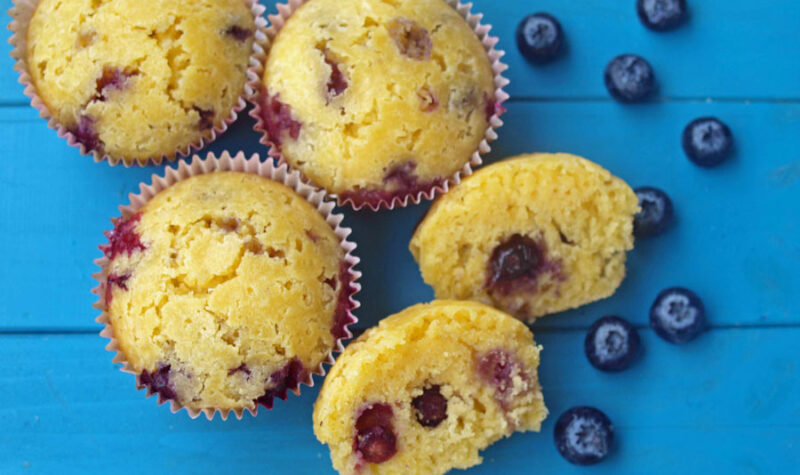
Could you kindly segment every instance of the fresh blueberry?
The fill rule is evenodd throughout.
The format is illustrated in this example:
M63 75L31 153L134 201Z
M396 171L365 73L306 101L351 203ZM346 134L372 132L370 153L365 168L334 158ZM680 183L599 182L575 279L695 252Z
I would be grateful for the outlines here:
M644 100L653 90L655 82L654 74L651 66L644 58L631 54L624 54L616 57L609 62L605 69L604 78L605 85L612 97L621 102L636 102Z
M687 5L685 0L637 0L637 12L641 21L647 28L657 31L664 31L672 29L681 24L687 18Z
M591 407L581 406L569 409L561 415L555 425L554 438L557 449L568 462L578 465L591 465L602 461L609 453L613 440L613 426L609 418L603 412Z
M546 13L537 13L528 16L521 21L516 30L516 41L521 54L528 60L539 63L547 62L555 58L561 50L564 35L560 23L552 16Z
M672 221L673 213L673 207L670 198L662 190L651 187L639 187L634 190L639 200L641 211L634 216L634 235L638 237L651 236L658 235L665 231Z
M703 117L694 120L685 127L682 136L682 146L687 156L696 164L702 167L713 167L718 165L730 156L733 145L733 138L728 125L713 117Z
M685 288L673 287L661 291L656 298L650 309L650 323L656 334L667 341L676 344L685 343L697 337L706 328L705 310L701 299L693 292Z
M590 363L596 368L603 371L616 372L628 368L633 362L639 353L640 349L640 338L635 328L628 322L620 317L612 316L604 316L596 321L589 330L585 340L585 352Z

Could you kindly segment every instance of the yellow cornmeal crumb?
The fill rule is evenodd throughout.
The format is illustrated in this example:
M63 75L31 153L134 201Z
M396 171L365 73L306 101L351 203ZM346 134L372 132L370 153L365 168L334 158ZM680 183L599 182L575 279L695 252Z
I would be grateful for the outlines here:
M540 348L535 344L532 333L524 324L497 310L476 302L436 301L427 304L416 305L383 320L347 347L327 376L314 408L314 432L320 441L329 445L334 468L342 474L442 474L453 468L466 468L482 462L479 451L515 431L537 431L547 414L537 376ZM358 436L356 422L366 409L376 404L388 404L392 411L391 425L396 438L396 453L383 463L367 463L353 448ZM411 401L435 384L447 401L445 418L436 426L422 426ZM510 358L502 360L508 369L507 399L498 398L498 388L485 379L485 372L497 359L482 364L487 355L502 354Z
M596 164L577 156L566 154L534 154L508 159L481 169L437 201L417 229L410 243L410 249L420 268L424 280L434 288L437 298L454 298L478 300L497 307L525 320L575 307L612 295L625 276L625 251L633 248L632 221L638 207L637 197L627 184ZM486 287L490 272L490 259L496 247L516 234L529 238L540 246L545 260L532 288L520 288L505 292Z
M337 236L316 209L286 186L250 173L218 172L188 178L163 191L146 204L134 229L145 249L135 249L132 253L120 252L110 264L109 274L126 277L120 285L112 285L108 314L120 348L135 372L152 371L170 364L170 381L181 404L191 408L248 408L274 384L268 381L271 374L282 369L293 357L298 357L307 371L314 370L335 346L331 332L341 284L339 274L343 254ZM244 363L248 371L235 371Z
M176 151L209 136L211 127L221 125L242 94L253 40L254 17L243 0L201 0L189 1L167 0L41 0L30 23L27 56L30 72L37 92L57 121L73 132L77 130L84 136L94 134L99 140L98 148L114 157L143 162L149 158L172 157ZM120 84L102 88L102 84L116 75ZM82 141L91 148L91 140Z
M390 2L378 0L310 0L291 16L272 45L264 75L267 93L290 107L292 118L302 124L296 141L284 130L279 137L283 157L317 184L334 193L390 188L403 185L383 182L387 174L412 162L413 175L422 183L449 177L463 166L477 148L487 129L487 101L494 108L493 73L486 53L480 41L462 17L442 0L407 0ZM335 64L346 80L346 88L338 95L329 88Z

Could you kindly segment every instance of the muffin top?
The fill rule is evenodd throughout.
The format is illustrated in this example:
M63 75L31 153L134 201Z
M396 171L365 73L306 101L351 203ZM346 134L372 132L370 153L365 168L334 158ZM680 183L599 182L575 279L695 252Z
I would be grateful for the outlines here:
M283 158L317 184L355 203L374 203L427 189L442 182L464 166L478 147L495 112L493 73L484 46L462 16L442 0L405 0L399 3L376 0L310 0L291 15L271 46L263 78L262 113L269 140L281 151Z
M29 25L27 59L31 76L37 92L57 121L74 134L77 140L89 149L131 162L137 159L141 164L149 158L174 157L175 153L210 136L213 128L221 126L243 93L255 26L253 15L244 0L205 0L188 2L173 0L119 0L113 1L73 0L41 0Z
M329 356L337 339L343 337L348 317L349 275L338 238L329 224L312 205L284 185L256 175L236 172L216 172L185 179L159 193L135 215L117 222L103 250L110 262L105 287L106 308L114 335L132 370L140 375L140 384L189 408L252 408L259 402L271 408L272 398L296 387Z
M434 288L437 298L473 299L492 305L525 320L574 307L611 295L624 278L626 251L633 247L633 216L638 210L638 198L626 183L591 161L570 154L534 154L508 159L483 168L436 201L418 227L410 243L410 250L419 264L424 280Z
M337 360L321 389L314 411L314 431L319 440L329 444L334 467L342 474L365 473L441 475L452 468L466 468L480 462L479 452L495 441L516 431L538 430L547 413L537 377L540 350L526 325L499 311L477 302L435 301L413 306L385 319L351 343Z

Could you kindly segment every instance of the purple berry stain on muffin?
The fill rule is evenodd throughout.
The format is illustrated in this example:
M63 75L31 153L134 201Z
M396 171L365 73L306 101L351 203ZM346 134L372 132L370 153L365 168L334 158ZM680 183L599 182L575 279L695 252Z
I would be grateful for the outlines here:
M296 356L281 369L272 373L267 382L268 387L265 389L265 393L253 402L262 405L268 409L272 409L274 398L286 400L287 396L287 391L297 389L306 376L307 372L302 363Z
M537 278L543 273L549 273L559 280L564 280L559 262L550 262L546 257L546 252L543 244L520 234L514 234L497 246L492 252L488 265L488 276L485 286L489 289L507 295L520 291L530 291L535 289Z
M199 115L198 125L199 129L204 131L213 128L214 124L215 114L213 109L203 109L195 105L193 108Z
M432 51L432 41L429 32L415 21L404 17L398 17L390 21L386 26L389 34L401 54L413 60L430 60Z
M523 369L521 364L513 354L506 350L502 349L494 349L480 355L477 360L477 372L480 379L494 387L496 399L504 409L508 404L510 399L514 394L514 379L516 375L523 382L527 381L527 376Z
M434 385L424 389L422 395L415 397L412 401L412 405L415 411L416 420L423 426L428 427L437 427L441 422L447 418L447 400L441 393L439 385Z
M484 93L485 113L487 122L489 122L494 115L500 116L506 112L506 108L499 103L495 101L493 97L486 93Z
M253 31L249 29L244 28L238 25L234 25L226 29L224 33L229 36L240 42L245 42L253 35Z
M439 100L435 94L429 87L426 86L421 88L417 91L417 95L420 100L420 110L427 113L436 111L439 107L440 103Z
M81 115L77 124L67 130L74 136L77 143L83 144L87 151L96 151L102 153L104 146L103 142L100 140L99 135L94 126L95 122L92 118L87 115Z
M347 263L342 261L340 265L339 278L340 287L335 311L331 331L332 336L337 339L341 339L349 336L346 328L352 321L349 312L351 308L351 304L350 299L354 292L352 286L352 277ZM335 289L335 280L333 288Z
M328 50L324 50L324 56L325 62L331 69L330 77L327 83L327 91L329 98L332 98L341 95L347 88L349 84L345 75L340 67L340 63L336 61Z
M414 187L418 181L414 171L417 165L415 161L407 161L393 167L388 170L383 179L384 183L394 185L402 189L410 189Z
M170 378L171 365L159 364L158 369L152 372L145 370L141 372L139 380L141 385L148 388L153 393L159 394L161 400L177 400L177 395L174 388L171 383Z
M324 284L328 285L331 289L335 290L336 288L336 284L337 282L336 277L328 277L330 278L326 278L323 280Z
M279 100L279 94L272 96L267 92L264 95L264 102L262 106L262 116L269 141L276 147L280 148L283 142L284 136L287 132L292 139L297 140L303 123L297 121L292 118L291 107Z
M128 291L127 282L130 277L130 274L126 274L120 275L114 273L110 273L106 279L106 282L104 287L105 293L105 300L106 306L110 305L113 297L113 287L115 286L122 289Z
M383 201L391 203L395 198L401 198L408 195L415 195L443 184L444 180L440 177L427 181L420 181L414 172L417 165L415 161L409 160L393 166L385 172L383 180L384 186L380 188L356 189L339 193L340 199L349 200L357 207L365 205L376 206Z
M103 70L102 74L96 81L96 93L93 100L100 101L105 101L108 97L109 90L120 90L124 89L129 78L138 74L138 72L126 70L122 70L118 68L106 66Z
M125 253L129 256L133 254L136 250L144 251L146 247L141 241L140 236L136 231L136 227L141 218L141 213L137 213L127 218L121 218L116 221L113 230L105 232L105 236L109 239L109 243L104 245L99 246L101 250L109 260L113 260L117 255Z
M353 444L353 449L363 461L379 464L391 459L397 453L397 445L396 436L392 422L393 416L393 409L387 404L377 403L364 408L360 413L355 424L356 433Z
M247 365L246 363L241 363L238 367L230 369L228 372L228 375L231 376L240 372L244 374L249 377L251 375L251 371Z

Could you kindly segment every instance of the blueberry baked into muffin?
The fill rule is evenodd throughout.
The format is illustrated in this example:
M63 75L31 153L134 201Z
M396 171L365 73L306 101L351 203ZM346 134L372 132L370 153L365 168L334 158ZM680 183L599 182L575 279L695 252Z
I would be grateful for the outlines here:
M314 409L314 431L320 441L329 445L334 468L342 474L442 474L453 468L466 468L482 462L479 451L516 431L537 431L547 414L537 376L540 350L527 327L507 314L477 302L435 301L429 304L418 304L383 320L348 346L334 365L324 383Z
M289 17L272 44L265 67L261 97L261 116L268 140L288 163L316 184L357 206L385 203L439 186L467 163L483 139L495 110L493 71L484 46L464 18L443 0L404 0L396 3L377 0L309 0Z
M254 409L258 403L271 409L274 397L285 398L287 390L295 390L332 352L337 340L346 336L349 319L350 275L337 234L313 205L284 185L251 173L217 172L190 177L160 192L136 214L117 221L103 250L108 260L104 302L112 330L130 369L138 374L137 384L193 410Z
M31 20L28 31L27 62L36 91L58 123L68 129L87 150L105 154L128 163L174 157L177 152L210 137L213 128L221 126L243 94L249 58L251 54L255 27L253 14L244 0L164 1L146 0L93 1L89 0L41 0Z
M436 201L419 225L410 242L410 249L419 266L425 282L433 287L436 297L477 300L492 305L526 321L548 314L579 306L612 295L624 278L626 254L633 246L633 217L639 210L637 197L627 184L598 165L577 156L565 154L534 154L508 159L481 169Z

